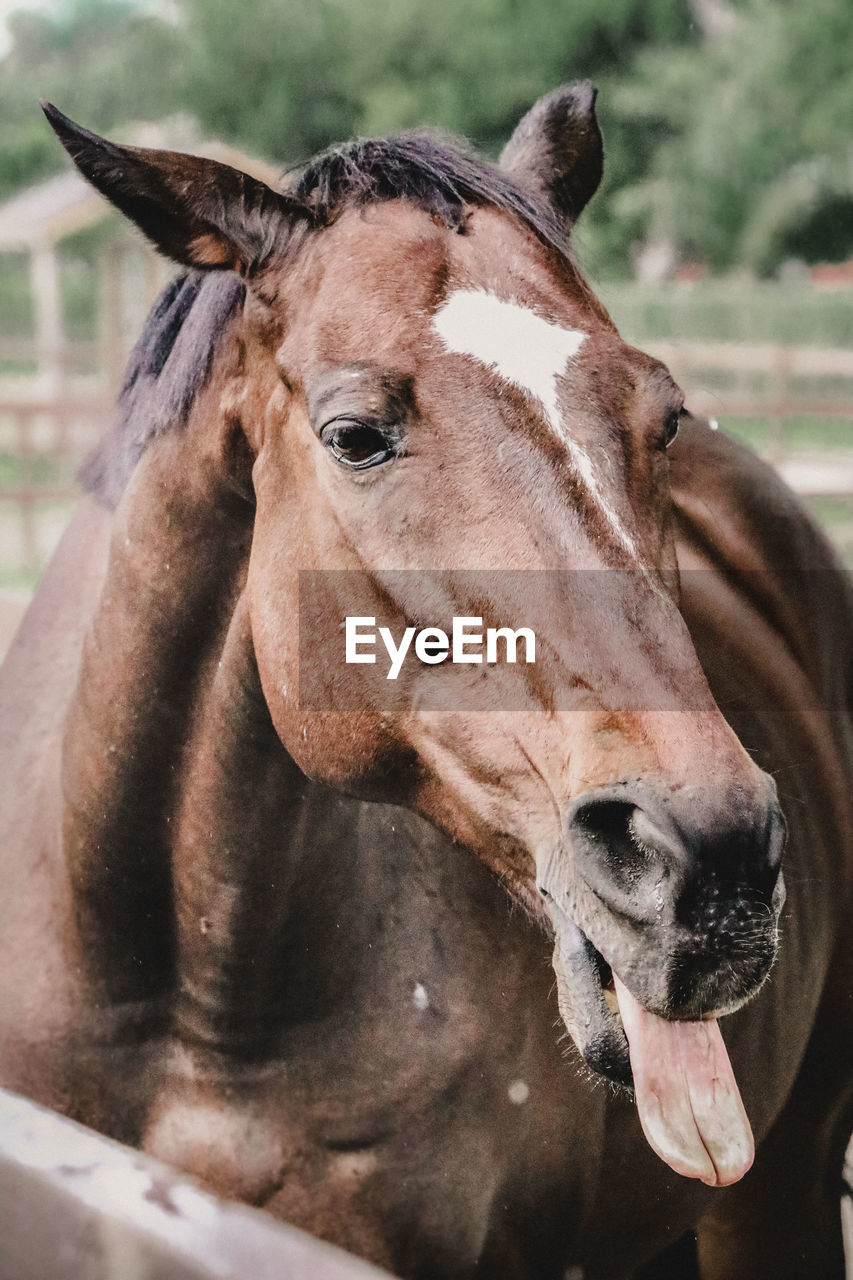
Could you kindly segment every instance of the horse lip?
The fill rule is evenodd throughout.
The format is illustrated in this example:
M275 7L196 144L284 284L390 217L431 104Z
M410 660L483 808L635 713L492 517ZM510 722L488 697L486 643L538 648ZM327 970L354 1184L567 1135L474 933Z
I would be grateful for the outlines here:
M541 891L555 934L554 966L558 981L558 1000L562 1018L587 1067L596 1074L604 1077L614 1084L631 1088L633 1083L628 1045L620 1020L609 1007L604 988L610 978L610 966L569 914L564 911L546 891ZM569 1007L560 988L564 983L570 1002Z
M588 1068L617 1085L634 1088L628 1045L614 996L608 1007L609 991L605 991L612 974L611 966L572 917L540 883L539 891L555 934L554 967L557 978L558 1003L563 1021ZM728 1000L710 1002L703 1008L656 1007L643 1001L649 1012L668 1021L702 1021L720 1018L735 1012L749 1002L758 992L766 979L766 973L748 990L739 992ZM780 874L774 896L773 908L776 919L784 899L784 885ZM620 970L620 976L625 982L625 974Z

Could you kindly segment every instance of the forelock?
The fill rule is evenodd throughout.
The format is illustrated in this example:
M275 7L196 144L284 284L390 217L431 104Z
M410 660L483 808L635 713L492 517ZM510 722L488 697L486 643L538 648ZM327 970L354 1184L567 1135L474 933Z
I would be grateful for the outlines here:
M462 141L433 131L414 131L383 139L360 139L332 148L313 159L286 191L306 208L315 226L329 225L349 208L398 199L407 200L452 230L463 231L471 207L491 206L522 221L545 243L567 255L568 251L567 231L550 207L519 186L503 171L467 147Z

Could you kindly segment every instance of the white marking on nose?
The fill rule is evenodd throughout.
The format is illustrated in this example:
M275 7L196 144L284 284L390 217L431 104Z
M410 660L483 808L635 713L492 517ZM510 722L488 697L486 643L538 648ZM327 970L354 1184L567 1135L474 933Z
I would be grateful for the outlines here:
M430 1000L426 988L422 983L418 982L414 987L413 1000L413 1005L417 1010L422 1012L427 1010L430 1006Z
M528 1084L523 1080L519 1079L512 1082L508 1088L508 1096L511 1102L516 1105L522 1105L528 1101L530 1094L530 1090Z
M538 401L551 428L565 446L582 481L619 540L633 556L637 555L636 545L603 493L591 459L585 450L569 435L558 406L558 380L571 360L576 357L588 335L583 331L565 328L549 321L525 306L504 300L483 290L457 290L450 294L434 314L433 325L448 352L472 357Z

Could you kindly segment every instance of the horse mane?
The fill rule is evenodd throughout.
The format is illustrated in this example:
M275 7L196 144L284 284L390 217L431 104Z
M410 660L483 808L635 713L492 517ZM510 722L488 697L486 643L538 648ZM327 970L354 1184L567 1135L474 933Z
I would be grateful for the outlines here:
M326 150L307 164L295 184L287 187L288 194L304 205L315 225L328 225L350 207L396 199L407 199L451 229L464 232L469 206L490 205L525 222L543 241L564 254L569 250L565 227L549 207L516 184L507 174L469 148L462 140L436 131L418 130L383 139L358 139Z
M83 487L111 509L116 506L136 466L150 443L169 429L183 425L196 398L207 382L228 321L242 305L246 287L241 278L232 272L187 272L177 275L166 287L149 313L140 336L131 352L118 398L116 422L110 432L85 459L78 476Z
M548 246L568 255L567 232L550 208L517 185L507 174L468 148L463 141L431 131L418 130L383 139L360 139L331 148L311 160L294 180L285 184L286 193L305 208L307 224L316 229L331 225L346 209L405 198L447 227L463 234L471 206L491 206L522 221ZM235 273L190 271L176 275L154 304L130 356L118 400L118 413L114 428L86 459L78 475L85 489L111 508L117 504L138 462L152 440L168 430L183 425L196 398L206 385L228 321L242 307L246 286Z

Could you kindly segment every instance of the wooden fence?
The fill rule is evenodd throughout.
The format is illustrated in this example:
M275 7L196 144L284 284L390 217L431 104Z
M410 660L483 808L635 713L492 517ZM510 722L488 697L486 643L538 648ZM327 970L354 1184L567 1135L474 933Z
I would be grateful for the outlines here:
M113 397L105 392L72 390L47 397L0 393L0 554L0 579L17 583L35 577L45 565L78 494L75 477L81 461L105 431L113 418Z
M768 425L759 446L782 471L789 483L805 494L853 495L853 351L756 344L646 343L647 349L664 361L687 392L687 405L696 412L728 423L737 418L761 419ZM48 388L36 381L0 379L0 461L7 464L0 478L0 583L32 583L49 557L77 493L73 477L81 460L106 429L112 417L114 375L91 373L94 352L80 347L57 354L54 367L65 371L58 384ZM800 432L795 445L787 438L787 422L794 419L812 418L835 422L834 447L811 448ZM0 350L0 370L27 357L26 349Z
M688 393L688 405L696 412L712 417L763 417L779 425L790 416L842 417L850 420L850 447L853 451L853 352L844 349L798 348L770 344L686 343L655 342L647 345L647 349L668 365L676 378Z
M646 348L665 363L686 392L688 408L734 430L747 419L753 430L745 432L747 440L775 465L789 485L804 496L819 498L851 498L844 550L849 558L850 524L853 520L853 352L845 349L794 347L769 344L687 343L656 342Z

